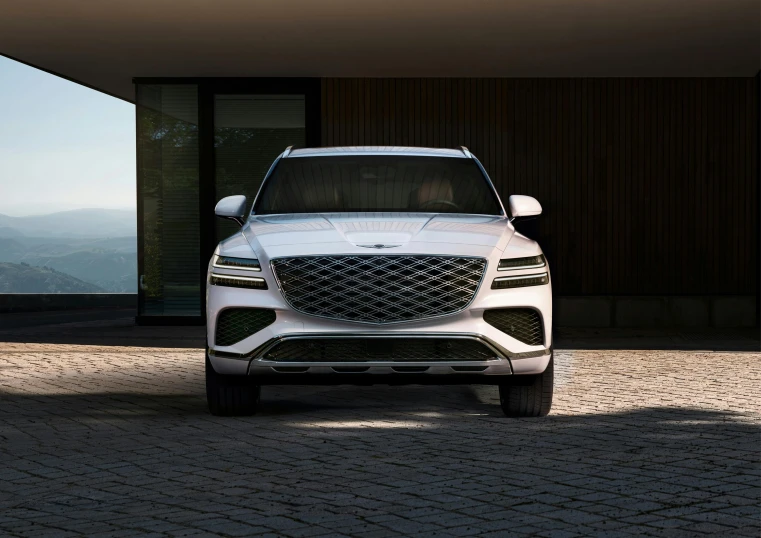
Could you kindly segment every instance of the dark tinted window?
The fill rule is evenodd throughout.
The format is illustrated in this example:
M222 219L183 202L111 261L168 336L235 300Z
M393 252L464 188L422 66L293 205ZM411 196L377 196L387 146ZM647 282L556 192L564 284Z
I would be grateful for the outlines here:
M395 155L367 155L361 156L311 157L286 158L281 160L266 183L255 209L256 214L338 212L429 212L484 214L500 214L500 208L494 194L482 172L474 160L462 158L402 156Z

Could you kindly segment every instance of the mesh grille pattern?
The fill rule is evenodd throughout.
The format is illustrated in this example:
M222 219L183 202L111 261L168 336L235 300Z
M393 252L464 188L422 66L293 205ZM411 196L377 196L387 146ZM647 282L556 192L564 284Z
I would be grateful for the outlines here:
M282 362L351 362L392 361L401 362L424 361L436 362L443 361L481 361L498 359L497 354L478 340L459 338L343 338L301 338L285 340L276 345L265 353L264 359Z
M423 319L457 312L465 308L472 300L482 278L486 263L484 259L478 258L432 256L396 256L369 255L365 256L323 256L275 259L272 264L285 298L292 308L304 313L335 319L376 323L384 323Z
M502 309L486 310L483 316L484 320L501 331L524 343L531 345L543 345L543 325L541 316L536 310L524 308L510 308L508 309Z
M275 321L276 315L273 310L261 309L250 309L252 308L241 309L235 308L223 310L220 314L217 320L215 339L215 345L220 346L228 346L236 343L252 335L271 324Z

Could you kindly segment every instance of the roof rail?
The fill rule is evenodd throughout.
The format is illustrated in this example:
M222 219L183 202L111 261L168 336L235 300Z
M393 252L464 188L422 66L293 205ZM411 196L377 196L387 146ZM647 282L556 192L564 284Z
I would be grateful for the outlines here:
M465 156L468 158L473 158L472 154L470 152L467 147L463 146L460 146L460 148Z
M282 158L284 158L288 157L291 152L293 148L293 146L291 145L286 148L282 155Z

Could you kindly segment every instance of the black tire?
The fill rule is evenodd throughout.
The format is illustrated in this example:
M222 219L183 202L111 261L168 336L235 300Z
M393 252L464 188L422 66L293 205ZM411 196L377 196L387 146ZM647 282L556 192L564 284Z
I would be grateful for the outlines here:
M554 379L554 359L552 355L547 367L542 374L535 375L515 376L505 383L499 385L500 402L504 414L508 417L542 417L547 415L550 411L552 403Z
M207 356L205 365L207 402L211 414L217 416L249 416L256 413L260 397L261 386L254 384L248 376L230 375L216 373Z

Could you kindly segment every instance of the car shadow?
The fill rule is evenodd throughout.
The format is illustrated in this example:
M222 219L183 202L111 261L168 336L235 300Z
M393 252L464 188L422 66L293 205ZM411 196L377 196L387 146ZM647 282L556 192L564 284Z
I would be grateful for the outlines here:
M423 505L445 508L446 499L466 500L470 508L501 509L505 518L517 518L556 499L570 504L551 508L556 516L581 517L577 508L592 507L605 517L653 518L653 511L708 515L712 524L742 529L758 525L747 508L761 493L756 470L761 427L749 414L715 410L671 407L650 407L604 413L555 412L542 419L509 419L502 416L494 386L264 387L260 414L250 417L213 417L208 413L200 382L163 394L105 392L72 394L0 393L0 451L12 477L40 467L46 488L27 488L22 481L0 485L0 508L8 514L53 510L72 495L87 495L100 514L115 513L115 506L137 510L153 492L171 491L172 510L194 509L199 499L222 510L234 509L243 501L226 493L228 487L251 491L251 504L262 494L269 507L285 514L299 514L302 492L319 491L358 499L357 513L381 514L388 498L413 494ZM106 498L86 479L88 475L116 476L104 482L123 481L150 489L109 489ZM701 507L706 503L729 510L715 513ZM298 492L289 488L298 481Z
M35 316L44 317L46 313L30 314L0 314L0 342L15 343L59 344L131 347L151 347L169 349L204 349L206 345L206 330L204 326L136 326L133 317L127 317L81 320L73 315L68 318L67 313L53 312L56 323L38 325L34 320ZM554 332L554 348L559 349L599 349L751 351L758 351L761 347L758 328L655 328L645 329L623 328L583 328L555 327Z

